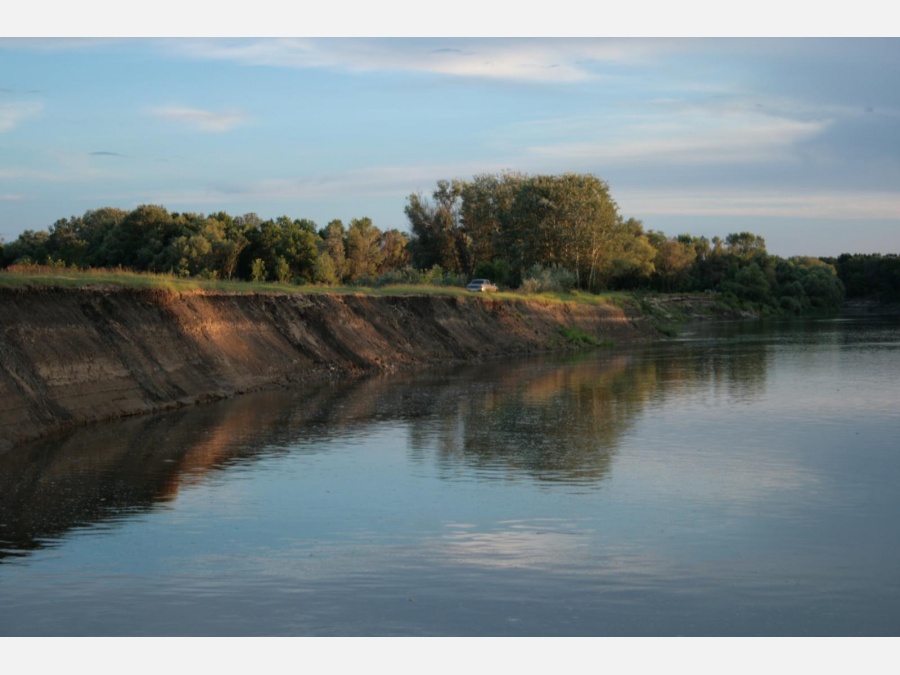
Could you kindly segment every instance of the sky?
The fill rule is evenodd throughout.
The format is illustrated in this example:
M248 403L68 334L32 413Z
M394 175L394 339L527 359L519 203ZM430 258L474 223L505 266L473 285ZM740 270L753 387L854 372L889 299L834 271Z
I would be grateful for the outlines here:
M10 242L26 229L48 229L56 220L106 206L131 210L140 204L160 204L171 211L308 218L322 227L331 220L370 217L378 228L409 230L403 207L412 192L429 196L437 181L511 170L530 174L591 173L606 181L623 217L639 218L646 229L710 237L748 230L765 238L769 252L780 256L900 252L900 38L699 38L481 37L148 38L0 37L0 236Z

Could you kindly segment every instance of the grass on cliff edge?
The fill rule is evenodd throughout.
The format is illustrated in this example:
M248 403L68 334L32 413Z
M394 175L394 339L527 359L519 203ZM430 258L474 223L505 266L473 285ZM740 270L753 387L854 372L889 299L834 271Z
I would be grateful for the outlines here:
M126 288L164 290L178 292L272 293L277 294L358 294L382 296L399 295L437 295L463 297L477 297L460 287L419 285L393 285L376 288L356 286L297 285L288 283L227 280L208 280L196 278L184 278L169 274L139 273L115 269L97 269L83 270L45 266L27 266L0 270L0 288ZM623 292L613 292L597 295L582 292L526 294L520 291L502 291L478 296L502 299L527 299L551 304L569 302L599 305L611 303L621 305L630 294Z

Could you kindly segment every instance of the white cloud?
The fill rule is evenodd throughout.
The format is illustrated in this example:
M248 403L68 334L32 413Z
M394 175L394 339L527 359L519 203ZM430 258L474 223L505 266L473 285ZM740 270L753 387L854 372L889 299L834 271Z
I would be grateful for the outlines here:
M487 79L542 82L574 82L597 78L590 65L599 61L640 61L649 56L685 47L670 41L599 39L428 39L269 39L237 42L225 40L174 41L166 46L196 58L226 60L244 64L297 68L321 68L360 72L387 71L418 72Z
M216 133L225 132L246 121L246 117L242 113L236 112L215 112L183 107L160 107L152 110L151 114L157 117L187 124L201 131Z
M900 213L900 192L825 192L807 191L779 192L756 190L695 191L625 190L616 193L616 200L624 212L638 214L642 217L649 215L684 216L744 216L813 218L847 220L897 220Z
M469 178L478 173L499 172L508 167L483 163L463 164L441 163L432 165L370 167L314 176L280 177L266 178L235 185L208 186L201 188L180 190L154 196L153 199L166 204L188 204L221 203L237 199L262 201L287 199L294 200L330 198L393 196L403 197L418 190L429 195L438 180L444 178Z
M0 132L12 131L22 120L40 113L43 108L42 104L35 102L10 102L8 103L0 103Z
M27 168L11 167L13 168L0 168L0 179L12 181L15 180L26 180L42 182L57 182L65 180L65 177L58 173Z
M0 194L0 202L20 202L25 200L25 196L21 194Z
M545 129L555 128L556 135L564 135L568 131L588 140L550 142L532 145L528 152L542 158L560 158L610 163L673 164L734 164L793 159L798 145L823 133L832 123L830 119L812 118L800 111L789 115L739 101L716 101L687 104L667 100L639 106L625 114L606 115L601 119L586 120L582 118L544 122ZM540 129L521 129L522 134L539 134Z

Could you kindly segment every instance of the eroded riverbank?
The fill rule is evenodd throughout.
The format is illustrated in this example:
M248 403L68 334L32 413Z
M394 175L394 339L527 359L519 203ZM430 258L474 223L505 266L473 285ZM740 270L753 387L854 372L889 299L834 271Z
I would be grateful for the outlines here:
M617 306L492 299L487 297L247 294L99 288L70 289L66 288L0 289L0 450L65 428L89 422L157 411L271 387L439 363L460 362L566 348L558 329L574 327L597 340L629 341L646 336L648 328Z

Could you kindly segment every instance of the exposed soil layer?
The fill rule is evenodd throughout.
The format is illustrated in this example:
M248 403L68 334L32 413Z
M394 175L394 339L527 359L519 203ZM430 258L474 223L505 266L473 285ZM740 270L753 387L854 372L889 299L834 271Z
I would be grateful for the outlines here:
M574 327L601 340L629 341L642 336L642 327L613 305L547 304L534 301L497 300L485 297L247 294L150 290L29 288L0 290L0 450L74 425L166 409L270 387L381 370L387 371L435 363L457 362L565 348L559 327Z

